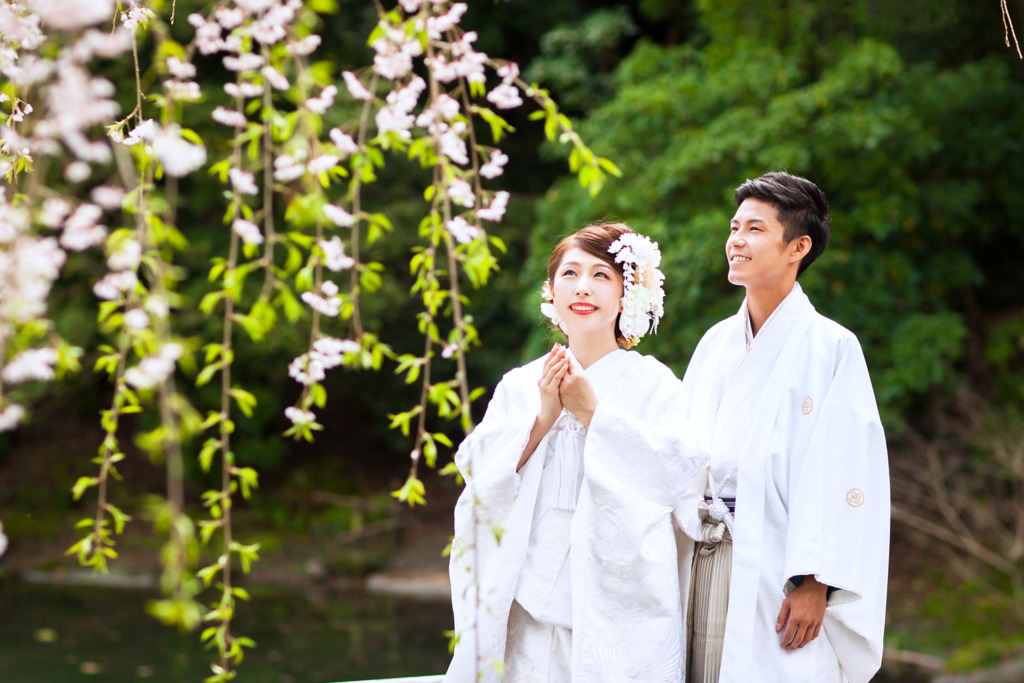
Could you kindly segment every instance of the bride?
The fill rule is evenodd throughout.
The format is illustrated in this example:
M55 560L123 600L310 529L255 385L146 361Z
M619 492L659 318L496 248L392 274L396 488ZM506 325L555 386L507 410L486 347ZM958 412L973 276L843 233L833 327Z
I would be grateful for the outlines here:
M679 418L680 383L670 369L652 357L627 350L655 329L664 309L658 245L621 223L590 225L560 241L551 253L542 310L567 338L568 346L557 344L545 356L507 373L498 385L481 424L461 444L455 461L467 485L455 508L455 531L450 562L456 646L445 682L599 683L682 681L685 652L685 620L692 538L699 538L698 504L704 491L696 476L708 459Z

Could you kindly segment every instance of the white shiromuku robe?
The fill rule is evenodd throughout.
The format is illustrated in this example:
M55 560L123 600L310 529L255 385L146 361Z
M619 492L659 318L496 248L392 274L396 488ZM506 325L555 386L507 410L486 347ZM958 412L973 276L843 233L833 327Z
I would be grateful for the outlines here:
M718 460L735 465L736 506L732 569L720 683L866 683L879 668L882 655L889 543L890 500L886 444L866 364L858 341L851 332L817 313L798 284L748 345L745 333L748 318L744 301L738 314L715 325L704 336L690 361L684 380L685 417L711 451L713 471ZM835 589L829 598L820 636L800 650L785 651L774 628L785 596L793 587L787 579L807 574Z
M684 677L686 596L693 545L701 530L697 510L701 495L694 482L701 480L708 454L697 445L681 416L681 383L664 364L635 352L618 350L604 356L584 371L600 400L582 444L582 480L570 521L563 527L569 538L530 539L536 521L542 478L559 477L558 465L546 467L572 439L561 438L565 412L519 472L515 471L540 407L539 383L544 357L507 373L497 387L482 422L461 444L455 461L467 484L456 506L450 570L457 645L444 682L463 683L501 681L500 668L505 654L508 617L513 598L539 619L545 609L563 615L570 598L573 683L676 683ZM559 552L530 553L537 543L545 543ZM571 596L548 596L569 584ZM542 569L524 576L523 566ZM564 512L550 507L547 514Z

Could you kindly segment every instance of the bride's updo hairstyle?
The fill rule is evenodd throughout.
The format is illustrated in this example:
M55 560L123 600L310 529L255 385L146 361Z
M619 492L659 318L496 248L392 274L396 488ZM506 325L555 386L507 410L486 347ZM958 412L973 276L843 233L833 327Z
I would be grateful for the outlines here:
M621 235L634 232L625 223L617 222L591 224L560 240L551 252L548 268L548 277L544 291L550 293L558 270L566 253L576 246L587 253L600 259L616 271L620 276L624 276L623 265L615 261L615 256L608 251L611 246ZM615 332L617 343L628 346L626 338L622 335L619 325L620 313L615 322ZM555 321L551 321L552 327L561 332Z

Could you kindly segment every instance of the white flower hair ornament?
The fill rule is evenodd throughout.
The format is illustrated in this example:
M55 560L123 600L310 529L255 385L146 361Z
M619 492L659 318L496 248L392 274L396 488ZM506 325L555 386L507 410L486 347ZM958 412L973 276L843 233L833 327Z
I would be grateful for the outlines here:
M657 326L664 313L664 275L660 269L661 253L657 244L644 235L631 232L622 235L608 247L608 253L615 255L615 261L623 265L623 295L621 301L622 310L619 320L619 330L625 340L625 347L630 348L638 343L647 332L656 332Z
M549 281L545 280L542 287L541 294L543 301L540 306L541 312L550 319L551 323L559 328L563 333L567 335L568 331L565 323L558 318L556 310L553 304L553 294L551 290Z

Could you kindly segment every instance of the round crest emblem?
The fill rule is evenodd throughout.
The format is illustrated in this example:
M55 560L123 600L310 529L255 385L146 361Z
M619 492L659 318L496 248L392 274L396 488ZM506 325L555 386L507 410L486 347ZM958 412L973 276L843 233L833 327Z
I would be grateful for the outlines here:
M859 507L863 505L865 501L865 494L859 489L854 488L848 491L846 498L847 503L852 507Z
M805 416L811 413L814 407L814 403L812 398L809 395L804 398L802 405L802 411Z

